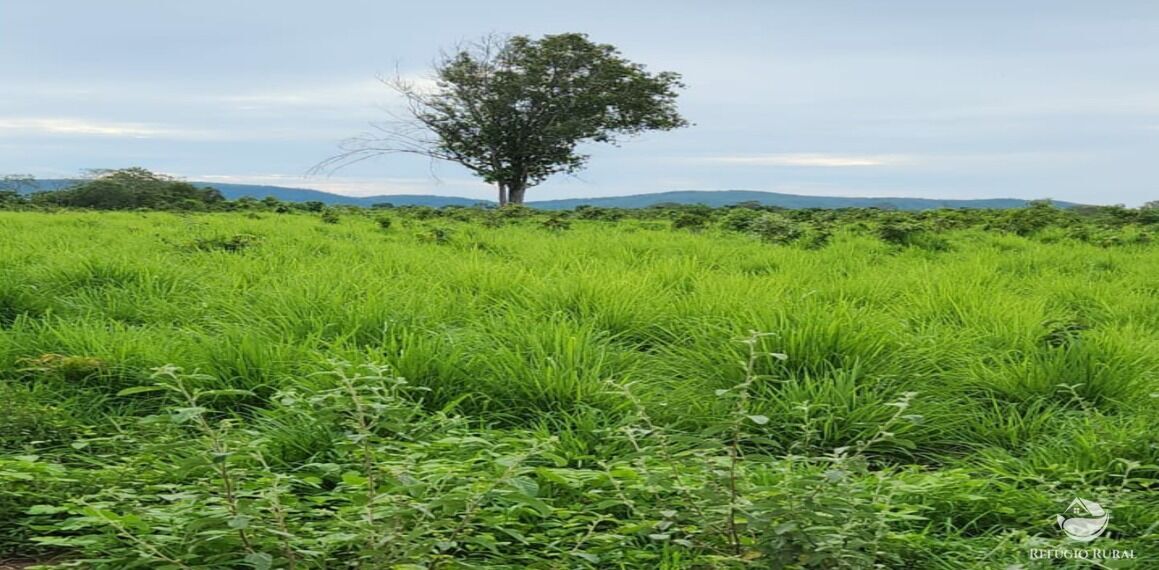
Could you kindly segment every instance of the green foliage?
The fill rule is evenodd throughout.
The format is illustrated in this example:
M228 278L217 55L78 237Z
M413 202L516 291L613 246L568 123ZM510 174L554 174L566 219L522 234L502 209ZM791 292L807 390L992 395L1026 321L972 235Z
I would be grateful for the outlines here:
M37 193L32 199L35 203L77 208L104 210L153 209L204 210L220 205L225 200L219 192L211 188L199 188L168 176L153 173L142 168L129 168L118 170L95 170L89 179L63 190Z
M792 242L802 236L802 229L799 224L779 214L771 213L765 213L752 220L747 226L749 231L764 241L770 243L784 244Z
M760 211L795 236L790 247L772 247L724 223L731 212L680 207L620 211L621 221L525 210L393 208L394 231L381 231L372 212L343 209L341 226L321 226L315 213L263 214L256 210L216 214L56 212L0 212L0 556L82 568L529 568L879 568L1037 567L1028 549L1069 547L1054 519L1075 496L1098 500L1114 514L1096 548L1136 550L1135 567L1154 567L1159 475L1159 349L1158 252L1137 215L1095 211L1063 217L1025 237L998 227L1006 212ZM261 235L239 255L189 243ZM915 230L897 247L877 236L882 224L911 224ZM701 232L672 231L670 221L692 211L709 220ZM543 226L554 217L570 226L553 236Z
M452 229L440 226L426 227L422 233L418 234L418 238L422 241L437 244L446 244L450 242L454 233Z
M567 219L557 215L550 217L542 222L541 225L544 229L557 232L566 230L570 228L570 223Z
M243 234L221 235L195 238L186 244L186 248L190 250L199 251L221 251L235 253L243 251L260 243L261 238L257 235L241 233Z
M676 214L672 220L672 228L679 230L697 230L704 229L708 224L710 220L707 214L699 212L683 211Z
M333 209L325 209L320 214L319 218L323 223L330 224L338 224L341 218L338 213L338 212Z
M355 140L331 163L342 164L374 154L394 152L415 153L458 163L488 182L499 186L499 205L523 203L525 190L558 173L575 173L585 166L590 156L578 151L584 143L616 143L619 139L649 131L674 129L688 125L676 110L677 91L682 87L678 73L666 72L653 73L623 57L613 45L593 43L584 34L565 33L535 39L525 36L489 37L451 52L435 65L436 88L428 90L398 79L392 85L407 101L415 122L387 133L385 140Z
M922 231L921 227L917 224L911 221L897 218L886 218L877 226L877 236L883 241L889 244L896 245L910 245L918 234Z
M587 220L618 221L624 217L624 211L616 209L582 205L575 208L574 213L578 219Z
M38 181L32 175L12 174L0 177L0 209L14 209L28 203L24 193L36 190L38 187Z
M1025 208L1011 210L1007 212L1002 223L1002 228L1021 236L1032 235L1052 225L1065 225L1074 218L1063 210L1056 208L1048 201L1037 201L1031 203Z
M729 209L722 218L721 223L724 228L731 231L742 232L747 232L752 231L753 224L762 217L762 212L758 209L739 207Z

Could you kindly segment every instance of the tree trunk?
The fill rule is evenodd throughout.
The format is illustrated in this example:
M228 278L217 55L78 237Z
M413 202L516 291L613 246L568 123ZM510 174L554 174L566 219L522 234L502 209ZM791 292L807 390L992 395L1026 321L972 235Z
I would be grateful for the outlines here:
M498 182L499 200L499 206L501 207L507 205L508 201L508 191L507 184L503 182Z
M524 197L527 186L525 181L513 181L508 184L508 203L520 205L524 203Z

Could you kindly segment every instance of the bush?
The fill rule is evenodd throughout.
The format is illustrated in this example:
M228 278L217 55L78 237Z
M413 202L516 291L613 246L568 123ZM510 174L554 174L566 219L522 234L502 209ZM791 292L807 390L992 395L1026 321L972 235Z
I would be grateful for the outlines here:
M686 229L695 231L704 229L708 225L709 219L708 215L700 212L686 212L678 212L672 220L672 228L678 230Z
M246 250L260 243L261 239L258 235L241 233L225 236L217 236L196 238L184 245L184 248L195 251L221 251L235 253Z
M832 237L832 231L826 227L814 225L804 231L799 239L798 243L806 249L814 250L823 248L828 245Z
M536 212L532 208L519 204L508 204L495 210L495 215L502 219L508 220L521 219L531 217Z
M908 219L894 216L885 218L879 223L875 231L877 237L887 244L904 246L910 245L913 239L924 230L918 223Z
M762 212L760 210L738 207L729 209L722 219L721 222L722 227L730 231L743 232L748 232L752 230L752 224L762 216Z
M762 240L769 243L782 244L790 243L799 238L803 232L800 225L778 214L767 213L761 215L750 223L749 228L750 232L757 236Z
M1032 201L1024 208L1009 210L1003 213L1003 221L999 223L1000 228L1022 236L1030 236L1052 225L1063 226L1069 226L1078 222L1077 218L1063 210L1054 207L1050 201Z
M451 243L453 232L450 228L437 226L428 228L424 232L419 234L419 240L430 243L441 244L439 245Z
M583 220L614 221L621 220L624 216L624 211L617 209L605 208L586 205L576 206L574 211L576 218Z
M393 219L387 216L380 216L375 219L376 223L380 229L385 231L390 229L393 223Z
M553 215L541 223L541 227L548 230L557 232L566 230L570 228L570 222L567 220L558 216Z
M325 209L320 215L320 219L323 223L330 224L338 224L340 221L340 217L336 211L332 209Z
M33 200L37 203L76 208L86 208L100 210L203 210L222 206L225 201L221 193L213 188L200 188L168 176L154 173L142 168L129 168L119 170L97 171L88 179L61 190L35 193Z

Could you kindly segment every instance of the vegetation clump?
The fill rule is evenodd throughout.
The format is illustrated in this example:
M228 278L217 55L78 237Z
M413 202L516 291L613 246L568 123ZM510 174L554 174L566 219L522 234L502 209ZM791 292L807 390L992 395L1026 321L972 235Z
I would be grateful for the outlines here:
M220 192L211 188L201 188L165 175L153 173L140 167L118 170L99 170L91 172L89 178L62 190L33 194L31 199L34 204L101 210L167 209L182 210L204 210L213 209L225 201Z
M377 211L331 206L346 222L339 228L319 227L320 214L262 199L222 204L223 212L95 212L84 209L0 212L0 560L15 558L63 568L332 568L337 564L376 568L953 568L963 560L989 567L1034 566L1029 549L1070 548L1055 519L1076 496L1097 501L1114 514L1099 548L1135 551L1135 566L1154 567L1159 478L1157 326L1159 251L1136 210L1113 208L1038 214L1051 221L1024 235L1007 229L1005 211L753 210L757 215L683 205L589 213L512 209L395 207L388 216L407 231L381 231ZM674 219L687 212L704 221L697 232L672 228ZM568 230L546 235L550 220L566 221ZM881 227L901 228L886 244Z
M241 233L240 234L222 235L195 238L187 243L187 248L194 251L222 251L232 253L236 253L244 251L256 245L261 242L261 237L253 234Z

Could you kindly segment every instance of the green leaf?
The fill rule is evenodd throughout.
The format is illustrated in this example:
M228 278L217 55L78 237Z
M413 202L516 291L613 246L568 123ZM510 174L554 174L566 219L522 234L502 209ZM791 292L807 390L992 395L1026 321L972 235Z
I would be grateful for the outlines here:
M241 530L248 528L252 518L244 515L239 515L229 518L228 525L231 529Z
M148 386L138 386L126 388L121 390L116 393L116 396L120 397L144 393L162 391L168 390L165 386L151 385Z
M515 477L510 480L511 486L529 497L537 497L539 492L539 485L533 479L526 477Z
M25 513L31 515L35 515L54 514L68 511L68 508L51 505L32 505Z
M236 389L219 389L213 390L201 391L197 393L198 397L208 396L212 397L233 396L254 396L254 393L248 390Z
M766 416L762 415L749 415L748 418L755 423L759 425L764 425L769 423L770 419Z
M200 407L183 407L181 408L177 408L171 411L170 418L173 423L180 424L187 422L202 415L207 409Z
M598 564L601 559L598 555L590 553L582 552L572 552L573 555L586 561L593 564Z
M273 565L273 558L270 554L259 552L254 552L245 557L244 561L252 565L255 570L270 570Z

